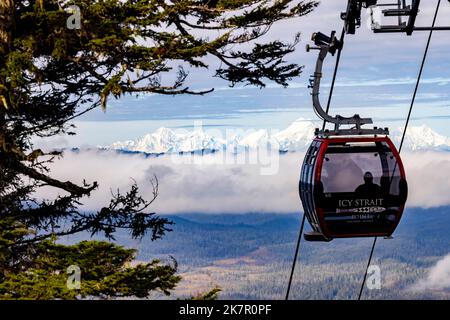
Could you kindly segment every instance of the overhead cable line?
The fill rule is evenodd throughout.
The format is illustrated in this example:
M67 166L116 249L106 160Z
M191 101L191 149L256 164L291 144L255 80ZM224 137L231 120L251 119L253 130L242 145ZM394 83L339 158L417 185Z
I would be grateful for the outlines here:
M294 273L299 252L300 246L301 241L304 229L306 215L307 214L303 213L301 224L295 252L291 270L286 293L285 300L288 300L292 283ZM327 103L326 112L328 113L330 106L331 102L338 70L340 62L342 46L338 51L332 80L328 99ZM344 42L345 32L345 27L342 30L340 41L343 46ZM323 131L326 125L326 121L324 118L323 125Z
M427 56L432 36L440 6L442 0L438 0L438 1L434 15L431 29L428 38L425 50L421 64L415 87L412 98L408 113L399 148L399 153L401 152L406 134L407 128L409 124L417 93ZM367 273L370 266L377 240L376 236L373 241L372 248L369 257L364 276L363 281L361 285L358 297L358 300L360 300L363 292L367 276Z

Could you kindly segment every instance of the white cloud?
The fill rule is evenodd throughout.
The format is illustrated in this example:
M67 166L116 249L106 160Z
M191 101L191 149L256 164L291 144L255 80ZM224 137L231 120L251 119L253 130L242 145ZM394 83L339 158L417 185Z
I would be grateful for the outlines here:
M450 188L450 180L448 174L450 171L450 154L443 152L416 152L414 153L405 153L403 159L406 170L407 178L409 186L409 192L407 205L418 207L434 207L450 205L450 199L448 191Z
M438 290L446 290L450 289L450 253L443 258L437 262L435 266L430 269L426 277L426 278L419 280L411 289L415 291Z
M220 154L212 154L203 158L211 164L182 164L171 156L163 156L156 158L146 158L140 154L130 155L107 152L83 151L79 153L68 152L61 161L56 161L52 168L52 175L61 179L69 179L79 183L84 179L88 181L99 181L100 189L93 193L91 197L84 200L85 209L94 210L107 204L110 198L110 189L127 189L132 182L131 178L135 179L140 186L144 195L151 196L151 185L148 180L155 174L160 181L160 194L152 209L160 213L202 212L211 213L274 212L278 213L297 212L301 210L298 192L298 181L303 154L299 152L279 156L279 172L274 175L261 175L261 166L249 164L220 164L216 161ZM432 207L450 205L450 198L448 194L450 183L447 172L450 172L450 153L438 152L417 152L403 154L409 185L408 207ZM55 195L55 190L47 188L38 192L40 197L50 197Z
M111 194L110 189L117 189L126 190L132 182L132 178L136 180L144 195L151 196L151 188L150 179L156 174L160 184L160 195L152 209L160 213L199 212L210 212L214 213L229 212L269 211L282 212L298 211L300 205L297 193L297 182L295 176L299 175L300 165L302 158L302 154L286 157L283 161L283 166L277 175L268 176L261 175L261 170L269 166L248 164L218 164L220 155L214 154L202 157L204 164L184 164L171 156L163 156L155 158L146 158L141 155L129 155L106 152L85 151L78 153L68 152L63 160L56 162L51 169L54 176L63 180L68 179L81 183L83 179L99 182L100 188L89 198L84 201L86 209L95 210L108 203ZM50 197L55 195L55 190L47 188L39 192L38 196Z

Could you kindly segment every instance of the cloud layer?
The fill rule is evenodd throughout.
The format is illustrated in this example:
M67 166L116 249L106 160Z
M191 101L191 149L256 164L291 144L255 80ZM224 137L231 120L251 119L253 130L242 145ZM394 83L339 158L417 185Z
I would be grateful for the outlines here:
M431 268L428 273L427 277L421 280L414 285L412 289L417 291L436 290L450 290L450 253L436 263L436 265Z
M297 190L301 164L303 160L303 153L298 152L281 155L277 164L272 166L270 170L277 169L273 175L261 175L268 165L249 164L242 159L227 159L228 164L224 164L220 154L212 154L202 157L196 156L197 163L193 164L178 156L163 156L155 158L147 158L139 154L129 155L110 152L84 151L78 153L68 152L63 159L54 163L52 169L52 175L61 179L69 179L82 184L83 179L99 182L100 188L89 198L84 200L84 209L95 210L107 204L111 195L110 191L119 188L124 191L136 180L145 196L151 197L151 188L150 179L155 175L159 178L160 194L152 209L160 213L173 213L194 212L217 213L270 212L283 213L301 211L301 206ZM450 189L450 181L447 174L450 170L450 153L440 152L404 153L404 159L409 186L408 206L432 207L450 205L448 193ZM52 198L57 190L47 188L39 191L38 197Z

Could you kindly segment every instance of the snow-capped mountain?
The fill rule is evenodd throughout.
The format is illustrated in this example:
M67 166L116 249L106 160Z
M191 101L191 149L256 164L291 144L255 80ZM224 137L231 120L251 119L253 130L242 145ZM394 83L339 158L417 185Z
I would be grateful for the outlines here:
M313 122L309 121L303 121L303 119L299 119L293 123L286 129L273 135L279 144L279 150L285 152L290 151L303 150L308 147L311 142L311 140L314 136L314 133L316 126Z
M312 122L299 119L292 124L286 129L281 131L277 130L250 130L243 132L228 131L221 137L211 135L201 129L196 129L192 131L180 130L174 130L166 128L161 128L153 133L145 135L139 139L113 143L109 148L116 150L138 152L142 152L151 154L176 153L202 151L213 151L226 150L237 153L243 150L272 147L271 148L283 152L303 150L308 146L313 136L315 126Z
M404 144L404 148L415 151L418 150L441 150L450 151L450 138L444 136L434 131L429 127L425 125L415 126L408 127L405 137ZM392 138L395 143L400 143L403 132L403 128L399 128L392 133Z
M298 119L287 128L281 131L263 129L236 133L235 131L226 132L224 136L215 136L201 129L196 129L192 131L180 130L174 130L166 128L161 128L136 140L132 140L113 143L108 149L133 152L141 152L151 154L180 153L206 151L213 152L223 150L238 153L244 150L269 147L280 152L289 152L305 150L313 139L316 126L313 122L302 119ZM409 127L405 138L404 149L413 151L420 150L441 150L450 151L450 138L440 135L425 125L414 127ZM392 139L398 145L401 139L403 129L399 128L391 132Z
M132 151L157 154L166 153L172 153L189 152L203 150L217 151L223 148L224 140L209 135L201 130L196 130L184 133L179 133L167 128L161 128L154 132L136 140L130 140L122 142L116 142L112 144L110 148L118 150Z

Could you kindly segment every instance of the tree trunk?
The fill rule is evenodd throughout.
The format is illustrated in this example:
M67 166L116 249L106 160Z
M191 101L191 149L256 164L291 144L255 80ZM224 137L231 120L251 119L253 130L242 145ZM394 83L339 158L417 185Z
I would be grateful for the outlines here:
M10 50L11 45L12 41L12 31L14 24L14 0L0 0L0 68L4 68L5 64L5 59ZM0 78L0 98L0 137L4 135L5 117L5 108L8 106L4 106L5 101L7 104L7 92L5 92L6 86L6 79Z
M7 53L11 44L11 32L13 24L14 6L14 0L0 0L0 50L3 54Z
M14 23L13 19L14 13L14 0L0 0L0 52L2 55L1 60L8 52L11 44L12 38L11 40L12 28Z

